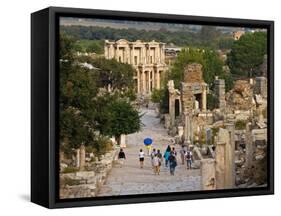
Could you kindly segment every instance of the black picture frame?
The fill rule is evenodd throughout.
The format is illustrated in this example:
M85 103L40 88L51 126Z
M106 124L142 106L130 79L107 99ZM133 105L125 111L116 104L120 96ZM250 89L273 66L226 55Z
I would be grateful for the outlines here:
M31 201L48 208L55 208L88 206L153 202L215 198L245 196L274 194L274 21L223 18L177 15L133 12L101 10L83 9L54 7L50 7L36 12L31 15ZM209 191L183 192L178 193L141 195L131 195L112 197L84 198L64 200L58 199L58 144L57 140L58 118L58 79L59 75L58 64L58 57L59 51L58 47L59 31L58 20L60 16L67 17L96 18L144 21L165 22L212 25L221 26L246 27L265 28L268 33L268 106L268 173L268 183L266 188L259 188L231 189Z

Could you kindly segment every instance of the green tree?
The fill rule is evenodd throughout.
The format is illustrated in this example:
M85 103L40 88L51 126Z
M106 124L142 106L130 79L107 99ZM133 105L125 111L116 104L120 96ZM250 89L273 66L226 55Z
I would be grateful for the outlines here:
M120 143L120 136L123 134L128 134L138 132L141 128L141 115L130 103L130 102L122 98L116 97L116 95L111 95L107 94L97 99L97 103L102 104L102 106L97 106L99 110L99 115L97 119L98 125L96 126L100 129L101 133L110 136L115 136L118 143Z
M183 79L184 72L184 68L187 64L194 63L198 63L202 64L203 76L204 79L206 83L211 84L216 76L222 76L223 74L223 63L216 52L212 50L208 49L203 49L205 50L200 49L191 48L187 49L183 49L179 54L169 74L169 79L173 79L175 84L175 87L178 88L180 87L180 83Z
M81 67L75 60L73 45L75 41L63 34L60 34L60 68L59 89L60 95L59 99L60 113L59 117L60 133L60 141L62 148L67 149L78 148L83 143L86 145L92 144L94 138L92 130L94 125L93 121L95 114L92 108L94 105L92 99L97 95L97 87L95 84L95 75L89 69Z
M267 52L267 32L255 32L253 33L247 33L243 35L240 39L234 42L232 46L231 51L228 55L227 62L232 74L238 75L240 77L251 77L259 75L259 68L263 61L264 56Z

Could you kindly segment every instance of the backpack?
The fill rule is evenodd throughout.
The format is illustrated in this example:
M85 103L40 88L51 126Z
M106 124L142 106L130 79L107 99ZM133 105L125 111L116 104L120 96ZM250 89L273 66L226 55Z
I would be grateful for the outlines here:
M187 154L187 160L191 160L191 155L189 151Z

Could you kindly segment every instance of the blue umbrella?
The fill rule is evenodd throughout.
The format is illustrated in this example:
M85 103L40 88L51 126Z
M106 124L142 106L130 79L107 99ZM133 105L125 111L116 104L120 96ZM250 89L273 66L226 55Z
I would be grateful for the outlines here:
M147 145L151 145L153 141L151 138L145 138L144 140L144 144Z

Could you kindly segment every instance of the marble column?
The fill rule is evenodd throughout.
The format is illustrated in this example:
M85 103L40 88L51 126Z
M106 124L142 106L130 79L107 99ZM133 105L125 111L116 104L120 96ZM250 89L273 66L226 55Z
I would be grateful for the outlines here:
M157 77L156 75L157 84L156 88L159 89L160 89L160 72L161 71L157 70Z
M204 88L202 92L202 110L204 113L207 109L207 95L206 86L204 86Z
M117 44L115 52L115 57L116 61L120 62L119 61L119 47Z
M130 55L131 53L130 60L131 64L135 65L134 58L134 47L132 44L131 48L131 52Z
M235 127L233 123L225 123L225 127L228 131L229 135L229 142L226 143L226 164L227 168L226 170L227 172L225 177L226 181L226 188L234 188L235 184Z
M216 188L216 183L215 166L215 160L213 159L203 159L200 161L201 165L201 189L204 190L215 190Z
M186 110L184 113L185 126L184 124L184 138L185 142L191 141L191 137L190 130L191 126L190 115Z
M77 168L80 168L80 149L78 149L80 148L76 149L76 163L75 164Z
M141 84L140 86L141 82L141 74L138 68L137 71L137 93L140 93L141 89L140 91Z
M152 75L152 89L155 89L155 71L153 70L151 71Z
M85 146L82 144L80 147L80 157L79 170L84 170L85 166L85 156L86 158Z
M172 128L175 124L175 99L173 93L170 93L169 96L169 112L170 116L171 126Z
M148 91L149 95L151 92L151 74L152 72L151 71L147 71L148 79Z
M215 158L216 164L215 168L216 172L216 189L224 189L225 187L225 147L226 143L224 142L219 141L216 143L215 154Z
M247 123L246 126L245 142L246 150L246 156L245 160L246 158L245 164L248 169L250 169L252 167L253 159L253 140L251 132L251 123Z
M142 90L143 88L142 92L145 93L146 93L146 75L144 69L142 72L142 83L143 85Z

